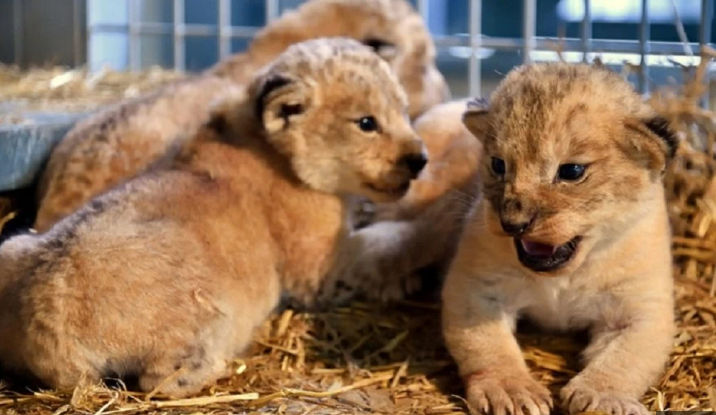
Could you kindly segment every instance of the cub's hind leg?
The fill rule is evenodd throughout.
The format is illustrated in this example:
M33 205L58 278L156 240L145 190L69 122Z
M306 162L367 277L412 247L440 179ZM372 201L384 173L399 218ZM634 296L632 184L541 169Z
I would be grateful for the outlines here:
M276 295L261 297L257 295L252 302L247 298L233 297L233 305L239 306L237 310L224 309L218 312L202 331L185 336L178 341L175 337L164 342L175 345L172 349L157 347L154 355L150 356L144 371L139 378L139 387L146 392L155 390L169 396L182 397L196 394L221 379L231 375L230 361L244 353L253 339L255 328L263 323L277 303ZM267 287L275 288L275 279L267 279L265 283Z
M199 393L203 389L229 374L228 365L229 356L213 354L201 346L185 348L184 353L177 353L163 354L159 352L156 357L148 362L147 368L139 379L139 386L143 391L148 392L156 390L161 393L170 396L179 398Z
M178 341L171 339L166 343L176 343L175 347L169 349L160 347L149 358L143 372L139 377L139 386L144 392L156 391L172 397L183 397L196 394L206 387L229 375L228 363L234 356L235 349L231 343L231 339L239 335L246 340L243 346L250 340L251 332L234 326L231 319L223 315L212 323L209 329L195 335L186 336Z

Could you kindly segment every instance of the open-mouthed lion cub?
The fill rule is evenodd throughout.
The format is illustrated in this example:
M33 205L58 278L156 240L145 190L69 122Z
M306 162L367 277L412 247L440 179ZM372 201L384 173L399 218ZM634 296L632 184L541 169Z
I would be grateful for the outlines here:
M672 346L674 327L670 235L661 176L678 143L666 124L617 73L585 65L539 64L514 70L496 90L489 105L476 100L463 117L467 127L484 142L484 156L481 169L481 198L473 208L445 283L443 323L446 342L464 378L468 401L478 411L500 414L548 414L552 403L549 391L531 377L513 333L516 318L524 316L551 330L590 329L591 341L584 354L586 367L561 390L562 402L569 412L600 411L619 415L648 413L638 400L662 371Z
M236 54L218 63L204 73L120 103L79 122L56 146L39 181L37 200L38 210L34 228L43 232L99 194L138 174L153 164L175 145L184 132L194 130L207 120L211 101L218 99L235 84L243 85L261 68L292 44L310 39L337 36L354 38L369 46L392 67L408 97L410 118L415 118L433 106L448 99L450 95L447 83L435 65L435 47L421 15L405 0L310 0L296 9L288 12L259 32L245 53Z
M193 393L226 372L226 362L247 347L253 331L283 299L305 304L339 299L348 292L379 292L401 282L401 278L381 279L378 272L389 270L392 276L409 275L412 266L419 267L424 256L416 252L417 261L396 263L392 255L408 255L397 248L404 228L392 227L392 234L372 226L353 232L345 226L349 209L339 196L357 194L380 202L399 198L426 163L423 145L410 126L405 95L390 67L368 48L350 39L311 40L291 47L252 81L244 94L219 106L211 121L163 168L150 171L95 199L44 234L12 236L0 248L0 362L10 369L28 372L54 388L73 386L84 372L91 380L110 375L137 375L142 390L159 390L177 396ZM182 371L168 383L161 382L178 370Z

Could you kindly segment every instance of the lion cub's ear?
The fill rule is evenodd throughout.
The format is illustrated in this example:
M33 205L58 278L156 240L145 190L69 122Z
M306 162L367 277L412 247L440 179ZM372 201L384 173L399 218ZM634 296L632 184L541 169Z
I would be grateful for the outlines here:
M483 98L478 97L468 101L466 110L463 115L463 123L468 130L482 143L489 133L489 119L488 102Z
M648 129L663 141L666 146L666 154L667 162L674 158L678 149L679 141L669 122L665 118L658 116L646 120L645 124Z
M638 154L638 158L644 160L648 168L652 170L664 171L669 163L675 156L679 143L678 139L667 120L659 116L655 116L644 119L638 120L631 120L626 123L627 128L637 133L631 143L632 150Z
M237 118L237 112L239 108L242 108L246 98L245 94L246 92L244 88L233 89L219 98L209 103L209 116L202 129L212 131L220 136L227 134L233 128Z
M305 111L309 104L310 98L304 86L300 82L283 75L269 75L261 84L255 99L256 105L256 114L266 131L271 135L287 128L295 117L300 117Z

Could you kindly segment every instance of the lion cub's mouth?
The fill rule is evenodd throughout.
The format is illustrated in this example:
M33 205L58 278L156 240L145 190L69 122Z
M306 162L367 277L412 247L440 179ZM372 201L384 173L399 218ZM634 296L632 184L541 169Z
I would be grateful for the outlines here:
M562 246L555 246L518 238L514 238L514 242L516 247L519 261L526 267L537 272L549 272L554 271L566 265L574 256L582 238L577 236Z

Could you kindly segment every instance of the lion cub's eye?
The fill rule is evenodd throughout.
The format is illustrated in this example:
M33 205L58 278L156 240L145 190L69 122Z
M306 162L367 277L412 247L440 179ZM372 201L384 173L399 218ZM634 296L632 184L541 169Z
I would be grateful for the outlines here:
M505 174L506 170L505 161L499 158L493 157L491 159L491 167L494 173L501 176Z
M377 122L373 116L366 116L368 117L364 117L360 118L357 122L360 129L365 132L373 132L378 130L378 126Z
M585 166L578 164L564 164L559 167L558 174L558 178L561 180L570 181L574 181L580 179L583 175L585 171Z

